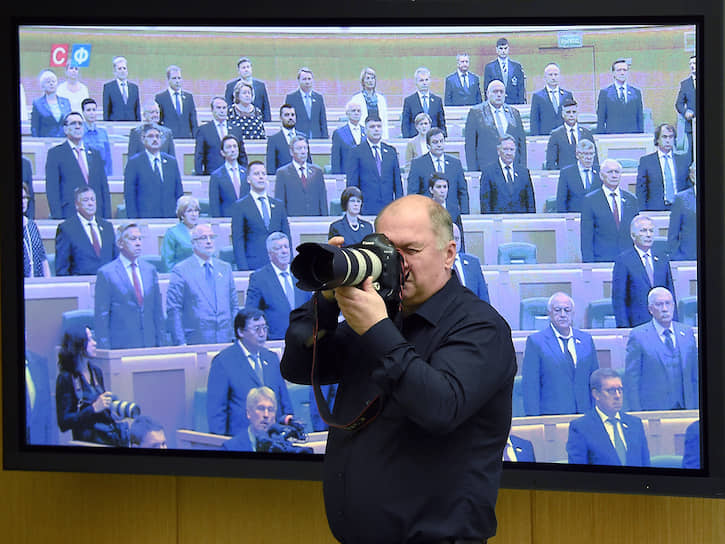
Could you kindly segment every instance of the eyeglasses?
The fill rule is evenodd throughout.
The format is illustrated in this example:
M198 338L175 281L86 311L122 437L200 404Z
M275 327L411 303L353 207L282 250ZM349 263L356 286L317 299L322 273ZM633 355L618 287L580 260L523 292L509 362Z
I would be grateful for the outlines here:
M268 332L270 328L266 325L258 325L256 326L248 327L244 330L258 334L262 332Z

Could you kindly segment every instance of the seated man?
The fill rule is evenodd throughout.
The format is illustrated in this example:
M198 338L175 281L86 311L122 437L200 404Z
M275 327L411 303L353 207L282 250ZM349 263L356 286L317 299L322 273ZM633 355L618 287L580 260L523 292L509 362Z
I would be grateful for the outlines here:
M534 448L532 442L523 438L510 434L504 451L503 458L504 461L517 462L536 462Z
M480 209L482 214L491 213L536 213L534 192L530 174L528 168L514 163L516 152L516 145L514 136L507 134L500 138L497 148L498 160L484 167L480 180Z
M212 361L207 382L207 414L210 433L236 436L245 429L249 422L246 411L246 401L249 391L254 388L265 386L272 390L279 401L280 405L276 407L274 420L286 423L292 419L294 413L285 381L281 378L279 359L277 355L264 347L268 329L264 313L259 310L245 308L238 312L234 320L235 339L234 343L217 354Z
M566 447L569 464L613 465L630 466L650 466L650 455L642 421L638 418L622 411L623 403L623 388L621 378L617 372L610 368L601 368L592 373L590 380L592 395L595 401L595 408L582 417L574 420L569 424L569 433Z
M130 447L135 448L168 449L164 428L161 424L147 416L142 415L134 419L130 427Z
M209 224L199 224L193 228L191 235L193 255L175 265L171 271L166 299L169 325L173 345L222 343L232 341L234 337L232 326L238 307L238 298L230 264L214 257L216 236Z
M592 141L583 138L576 144L576 162L561 169L557 185L556 208L558 213L581 212L583 196L600 188L602 184L599 175L598 167L593 164L596 154L596 148Z
M456 272L461 284L471 290L482 300L490 303L488 287L482 272L480 260L476 256L466 253L461 250L457 252L453 267ZM458 225L453 223L453 238L456 243L456 248L461 247L461 231Z
M294 279L289 270L289 266L291 255L289 240L285 234L280 232L272 232L265 241L270 262L250 275L245 304L246 308L257 308L265 312L269 325L269 338L273 340L279 340L284 338L289 322L289 315L291 311L310 299L312 293L301 290L294 285Z
M323 172L317 165L306 163L309 155L309 146L306 138L302 136L295 136L290 143L291 162L278 168L276 173L275 198L282 202L289 216L328 216L327 195Z
M648 308L653 320L633 328L629 334L626 351L624 380L628 409L634 411L649 410L697 409L699 405L698 390L698 351L692 328L674 320L675 303L671 292L662 287L655 287L648 294Z
M265 386L252 388L249 392L246 399L246 414L249 424L231 439L223 443L223 449L233 451L261 451L259 439L267 438L269 429L275 422L275 416L277 408L277 401L273 390Z
M551 325L527 337L522 368L522 383L525 415L530 416L557 414L585 413L591 409L591 399L589 389L589 378L593 371L600 367L595 346L591 335L572 326L575 308L573 298L562 292L557 292L550 297L546 305Z

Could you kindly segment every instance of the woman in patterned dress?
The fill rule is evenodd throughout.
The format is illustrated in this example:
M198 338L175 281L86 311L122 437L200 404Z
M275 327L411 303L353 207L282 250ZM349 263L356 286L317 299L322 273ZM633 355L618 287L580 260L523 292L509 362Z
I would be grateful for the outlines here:
M229 126L236 126L240 128L243 140L266 139L263 121L263 114L257 107L252 104L253 96L253 91L252 86L240 80L235 86L234 91L234 104L229 108L228 119Z
M26 214L30 197L30 192L27 183L22 183L22 190L23 232L24 266L24 277L51 277L50 266L45 251L40 233L34 221L27 218Z

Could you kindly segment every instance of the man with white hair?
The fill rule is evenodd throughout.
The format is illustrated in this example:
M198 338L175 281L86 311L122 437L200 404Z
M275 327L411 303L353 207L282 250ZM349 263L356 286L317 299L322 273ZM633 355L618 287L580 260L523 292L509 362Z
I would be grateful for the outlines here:
M350 150L359 144L365 136L365 131L364 126L360 123L361 119L361 107L359 103L350 100L346 105L345 110L347 122L335 130L332 135L331 162L331 174L342 174L346 173L345 166Z
M414 78L417 91L408 96L404 99L403 108L401 115L401 133L403 138L411 138L417 135L417 131L415 127L415 119L418 114L423 113L427 113L431 119L431 126L440 128L446 136L446 125L442 99L438 96L430 92L431 74L429 69L424 67L420 67L415 71Z

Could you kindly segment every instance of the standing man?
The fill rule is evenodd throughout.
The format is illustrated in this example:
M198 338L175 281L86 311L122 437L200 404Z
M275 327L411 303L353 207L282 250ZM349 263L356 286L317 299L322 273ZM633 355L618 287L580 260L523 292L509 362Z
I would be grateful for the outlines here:
M698 351L693 332L691 328L674 320L675 303L671 292L662 287L654 287L648 295L648 309L653 319L632 329L628 337L625 362L625 378L627 405L631 411L652 410L696 409L699 405L698 388Z
M271 122L271 111L270 104L265 83L262 81L252 77L252 64L250 59L246 57L241 57L237 62L237 69L240 77L228 82L225 89L225 99L228 105L233 105L234 89L239 80L251 85L253 90L253 97L252 104L258 108L262 113L264 122Z
M143 123L130 131L128 145L128 157L129 159L138 153L143 152L145 148L142 138L142 130L145 125L150 124L156 125L161 134L161 146L160 151L169 155L175 157L175 149L172 132L169 128L159 124L160 118L160 109L158 103L154 100L150 100L144 104L142 113L143 117Z
M269 327L269 338L273 340L283 340L289 323L290 312L311 298L311 294L301 290L294 285L295 279L290 272L289 267L291 254L289 240L285 234L280 232L274 232L267 237L266 244L270 262L251 274L244 307L251 308L257 308L265 313Z
M280 113L281 129L276 133L267 139L266 156L266 171L272 175L275 175L278 168L291 162L292 158L290 151L290 145L294 137L299 135L309 139L309 135L299 130L296 126L296 121L297 115L294 107L289 104L283 104L280 108ZM308 157L308 162L312 162L311 157Z
M484 87L487 89L492 80L499 80L503 82L505 86L505 95L506 103L511 104L522 104L526 103L525 78L524 72L520 63L514 61L509 58L509 43L506 38L499 38L496 43L496 50L497 58L485 66L484 73Z
M160 123L171 130L174 138L194 138L198 127L196 110L192 94L182 89L183 80L180 67L172 65L167 68L166 73L168 88L155 96L155 100L160 106Z
M128 81L128 73L127 60L121 56L116 56L112 60L114 79L104 84L103 91L103 121L140 121L139 87L136 84Z
M332 416L338 425L356 430L330 426L325 459L323 488L328 520L333 535L340 541L389 542L453 542L459 539L486 540L495 534L495 505L503 455L511 421L511 397L517 364L509 327L493 308L461 285L451 271L456 253L450 215L430 198L411 194L388 205L376 218L376 231L387 236L404 255L402 312L389 318L386 304L367 278L360 287L345 287L313 295L313 300L292 312L282 364L282 375L292 382L310 384L314 306L318 307L319 323L316 349L320 383L340 383ZM341 312L346 321L337 323Z
M643 103L641 91L628 83L629 67L628 61L624 59L614 61L611 68L614 81L609 87L600 90L597 105L598 134L629 133L644 133Z
M161 132L157 125L144 125L141 132L145 151L137 154L128 160L124 174L124 193L127 218L154 218L165 217L170 218L176 216L176 202L183 194L183 188L179 169L176 158L160 151L161 145Z
M569 464L580 464L626 466L650 466L650 455L642 421L638 418L622 411L623 405L623 391L622 380L616 370L609 368L602 368L593 372L590 380L591 392L595 402L595 408L582 417L574 420L569 424L569 433L566 447Z
M246 168L248 161L240 128L236 126L230 126L227 121L228 107L223 97L217 95L211 99L210 103L212 114L212 120L201 125L196 132L195 140L194 171L196 175L209 175L222 165L226 159L218 152L222 147L222 139L228 135L232 135L236 139L238 148L237 159L240 166Z
M695 158L693 146L693 126L692 122L696 117L697 108L696 107L696 71L697 69L696 56L692 55L689 60L690 75L681 82L675 104L675 110L685 118L685 130L688 141L688 149L690 160Z
M360 144L365 135L364 127L360 124L361 118L361 107L359 103L351 101L347 103L345 110L346 111L347 123L336 129L332 135L331 162L331 174L345 174L347 162L352 149Z
M464 129L465 139L465 151L468 171L481 171L485 165L497 161L497 147L500 138L507 134L513 135L516 146L516 163L526 168L527 158L526 139L520 114L517 109L504 103L505 93L504 84L499 80L494 80L487 87L487 101L471 108L468 113Z
M171 271L166 300L168 319L173 345L225 343L234 339L233 322L238 306L238 298L230 265L224 261L213 257L215 250L215 236L210 224L199 224L192 229L191 235L193 255L173 266Z
M298 129L310 138L324 139L328 139L328 133L326 111L323 95L312 90L314 82L314 77L312 72L308 67L303 67L298 70L297 78L299 86L297 90L285 96L285 103L290 104L295 110L297 119Z
M266 238L273 232L280 231L290 237L290 229L286 211L282 202L276 199L269 197L267 176L264 164L258 161L252 161L249 165L247 179L250 189L248 194L233 205L232 212L231 229L235 260L238 270L255 270L264 266L269 262L266 246Z
M697 256L697 206L696 202L697 182L697 172L696 163L692 162L689 169L689 179L691 183L691 187L677 194L671 209L668 228L668 249L671 261L686 260L696 260Z
M302 136L295 136L290 145L292 159L290 163L279 168L276 173L275 198L283 203L288 215L295 216L328 216L327 193L323 173L317 165L306 162L309 152L308 141Z
M209 212L212 217L231 217L234 203L249 192L249 186L247 182L247 169L239 163L239 154L240 142L234 135L228 134L222 138L220 146L221 150L220 154L223 159L223 164L213 171L209 180Z
M638 215L631 221L630 232L634 246L620 254L614 262L612 281L612 304L617 328L632 328L649 320L648 294L653 287L661 286L674 293L669 257L664 253L656 253L652 248L654 240L654 223L649 217Z
M561 169L558 181L556 197L557 212L561 213L576 212L582 212L582 201L585 195L602 187L598 168L595 164L596 148L593 142L587 139L580 139L576 145L576 163L566 166Z
M135 223L119 226L117 239L120 252L118 258L103 266L97 271L95 291L95 330L99 349L119 349L163 346L165 330L161 297L156 268L139 258L143 249L141 231Z
M430 70L424 67L419 67L415 72L414 77L417 91L404 99L403 108L401 115L401 132L403 138L411 138L417 135L414 121L417 115L424 112L430 116L431 120L431 126L440 128L446 135L446 125L442 99L438 96L430 92L430 87L431 79Z
M524 409L527 416L582 413L588 412L592 407L589 385L590 376L599 366L596 349L591 335L583 331L573 328L573 321L575 308L573 298L562 292L557 292L550 297L546 305L551 325L527 337L522 370Z
M71 112L63 120L63 129L66 136L66 141L48 150L45 169L47 198L52 219L65 219L75 215L75 191L77 187L91 186L97 195L97 214L104 218L111 218L111 208L110 193L104 165L100 152L85 145L83 141L84 121L81 113Z
M444 106L451 106L474 105L482 103L482 96L480 86L480 77L469 71L470 65L470 57L468 53L460 53L456 56L457 70L446 78L444 92Z
M84 143L90 147L95 148L100 154L104 164L105 171L107 176L113 175L111 147L109 138L106 129L97 125L97 104L94 98L84 98L81 103L81 109L85 121L83 137Z
M532 97L530 115L530 135L549 135L552 130L562 125L563 104L568 100L574 100L571 92L563 89L559 86L560 70L558 64L552 62L546 65L544 72L545 87L533 93Z
M552 131L547 143L546 156L546 170L557 170L576 163L576 151L578 143L584 140L590 141L594 147L594 163L598 169L599 163L596 145L592 131L578 124L578 104L573 98L566 98L562 105L562 112L563 124Z
M513 136L507 134L500 139L497 147L498 157L497 161L484 167L480 179L480 210L482 214L489 213L536 213L535 198L529 169L514 162L516 151L516 144Z
M366 136L364 141L352 151L348 165L346 187L355 186L359 188L363 195L362 215L376 215L384 206L403 195L400 169L397 151L394 147L382 141L382 122L380 118L370 116L365 120Z
M675 198L676 193L689 187L688 177L689 159L686 155L673 153L675 142L675 128L671 124L663 123L656 127L654 136L656 151L640 157L638 168L636 188L636 195L640 203L640 210L665 211L670 209Z
M58 225L55 240L56 255L55 264L55 276L80 275L95 275L100 267L110 262L118 256L118 248L116 244L113 227L110 222L96 216L97 205L95 191L89 186L83 186L75 189L75 200L76 214L70 217Z
M483 301L490 303L488 287L482 272L481 264L479 258L463 251L461 230L454 222L453 227L453 239L456 243L457 251L453 267L461 284L471 290Z
M608 158L602 163L600 173L602 188L588 194L583 198L581 216L581 249L583 262L613 262L619 254L631 248L632 241L629 227L632 220L639 210L639 205L636 196L619 188L622 168L618 161Z

